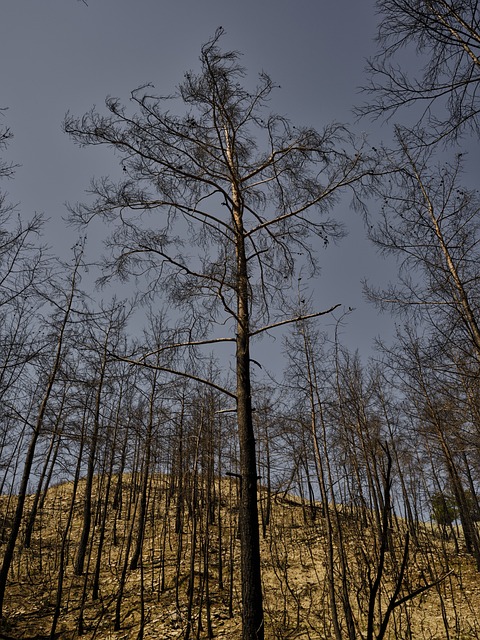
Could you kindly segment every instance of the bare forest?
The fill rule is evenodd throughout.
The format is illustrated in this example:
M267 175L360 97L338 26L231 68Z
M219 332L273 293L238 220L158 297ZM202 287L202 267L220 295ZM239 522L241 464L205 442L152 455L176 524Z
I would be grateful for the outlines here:
M335 122L316 129L289 121L281 109L281 90L267 73L243 68L240 52L227 49L222 27L204 44L192 69L163 95L147 84L78 116L73 106L62 124L66 136L79 147L100 147L117 158L120 178L93 176L85 199L68 207L69 221L79 232L69 260L61 260L44 242L42 216L22 213L0 192L0 637L6 639L241 639L427 640L480 638L480 295L480 200L462 144L480 136L480 6L471 0L378 0L377 55L369 61L359 107L352 105L364 131L374 119L391 123L389 144L371 146L367 135ZM367 360L342 344L342 327L356 317L334 300L321 307L311 284L320 277L318 248L341 243L345 230L335 215L341 205L363 219L371 248L398 264L396 279L384 289L365 281L365 297L396 326L393 338L377 344L375 355ZM94 224L105 230L104 255L93 265L86 258L85 230ZM4 125L0 132L2 186L15 172L8 149L12 132ZM268 371L257 354L268 348L283 357L284 371ZM423 62L416 74L402 70L398 57L411 48ZM115 296L117 283L135 284L135 295L128 299Z

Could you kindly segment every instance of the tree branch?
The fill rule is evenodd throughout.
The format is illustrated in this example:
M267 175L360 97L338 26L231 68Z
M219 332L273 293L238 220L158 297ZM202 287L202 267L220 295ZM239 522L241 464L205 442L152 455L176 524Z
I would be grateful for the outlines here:
M332 313L336 309L341 306L339 303L324 311L318 312L311 314L299 316L274 323L261 328L254 331L250 332L250 337L257 335L261 333L280 326L309 319L314 318Z

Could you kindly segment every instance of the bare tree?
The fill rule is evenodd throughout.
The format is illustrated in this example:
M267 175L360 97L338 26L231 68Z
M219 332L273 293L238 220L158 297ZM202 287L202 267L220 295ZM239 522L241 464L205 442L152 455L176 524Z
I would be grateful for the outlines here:
M75 574L82 575L91 526L92 514L92 494L95 468L98 461L98 450L102 427L103 417L105 388L108 382L109 374L109 354L111 350L116 350L121 340L121 333L126 321L124 310L115 302L110 309L105 310L103 320L94 322L93 316L87 326L87 334L84 339L90 341L91 352L89 356L93 360L87 368L85 384L92 392L88 394L93 398L92 417L92 425L89 437L88 458L84 498L83 521L78 550L75 561ZM85 348L84 355L85 361L88 357Z
M137 113L130 114L118 99L107 98L108 115L101 115L95 109L80 119L67 116L64 128L79 145L108 145L118 154L126 177L116 185L106 177L93 182L94 203L72 208L73 219L84 225L97 215L114 225L103 281L113 277L150 276L149 293L155 292L160 285L169 302L183 313L183 324L170 346L178 350L227 343L235 344L236 390L222 389L236 404L242 486L240 513L244 640L264 636L258 523L256 449L252 415L251 362L250 348L253 337L298 319L284 312L299 258L315 272L316 264L312 238L325 242L341 234L339 226L325 215L345 188L355 186L372 167L366 167L362 149L352 148L354 141L343 127L333 124L320 133L310 128L294 127L286 118L268 113L268 101L275 86L264 72L256 89L244 89L245 71L240 65L238 52L221 52L218 44L222 29L201 49L201 73L186 72L183 83L172 97L156 96L148 85L133 92L131 98ZM144 354L131 361L158 368L155 354ZM177 374L199 379L191 370L163 368ZM231 331L222 338L213 328L225 326ZM202 381L215 388L220 386L202 377ZM173 115L181 107L185 115Z
M68 329L74 303L75 296L78 292L78 279L82 252L78 251L76 255L70 281L70 287L64 294L64 303L56 303L57 311L54 315L51 346L53 351L47 376L41 376L39 385L43 387L35 419L31 423L28 418L23 418L29 431L29 441L23 464L23 469L11 531L6 545L0 571L0 617L1 619L7 580L22 521L29 482L37 444L44 427L48 407L58 377L61 370L61 366L68 335ZM21 413L18 418L22 419ZM61 292L57 290L57 295Z
M371 238L384 254L396 257L399 264L398 282L382 290L367 287L368 296L381 308L389 310L411 320L398 332L394 349L383 349L402 380L402 386L408 385L408 404L416 403L414 412L423 430L428 449L438 449L438 456L458 506L467 548L475 557L478 565L479 552L478 533L472 520L471 507L466 497L466 485L475 493L475 485L471 471L477 466L478 456L470 443L478 439L478 424L471 412L480 363L479 287L480 283L479 258L480 201L476 190L464 188L462 181L462 157L459 153L453 161L434 165L434 150L417 145L418 135L397 128L399 152L391 166L392 176L378 191L382 204L380 221L369 229Z
M11 307L14 302L20 298L24 299L28 296L32 297L35 291L32 285L40 283L47 267L43 249L36 242L44 221L40 215L36 215L29 221L23 221L16 211L16 206L8 201L8 193L0 190L0 314L4 313L6 309ZM8 179L14 176L16 166L0 157L0 179ZM0 130L0 151L4 152L12 136L11 131L3 126Z
M37 328L32 324L35 314L41 304L38 294L42 284L48 283L49 277L50 259L38 241L44 220L38 215L33 216L31 220L25 221L16 210L16 206L8 201L8 193L0 189L0 397L3 390L7 389L26 362L32 359L38 351L38 344L36 338ZM0 180L9 179L14 176L15 166L0 157ZM0 153L5 150L12 135L9 129L0 127Z
M474 557L479 571L480 545L479 533L474 520L474 505L469 496L468 490L471 462L471 454L467 447L463 425L464 415L463 401L457 376L452 374L442 352L433 353L430 342L408 325L399 333L394 347L388 351L388 358L400 381L400 386L407 399L404 403L405 410L409 413L418 436L417 440L428 455L428 461L432 466L433 483L430 482L428 499L447 488L451 492L458 510L457 514L461 523L466 549Z
M399 265L398 283L383 290L366 287L369 298L382 308L426 321L437 336L437 344L443 344L444 348L455 349L469 359L473 353L476 362L480 357L480 328L478 319L480 274L478 267L480 218L480 200L476 190L464 188L461 181L462 161L461 153L451 162L435 165L432 150L416 147L417 136L397 128L397 138L400 150L390 167L392 172L389 180L379 187L377 193L382 204L380 221L370 227L370 237L384 255L396 257Z
M373 102L358 109L359 113L372 115L376 117L390 117L402 108L415 106L421 123L428 128L433 139L455 139L468 129L478 136L480 132L478 87L480 80L480 9L477 0L378 0L377 4L381 18L377 39L380 53L369 63L370 83L365 89L373 95ZM417 78L402 70L402 53L403 49L415 51L421 63L416 66L422 71Z

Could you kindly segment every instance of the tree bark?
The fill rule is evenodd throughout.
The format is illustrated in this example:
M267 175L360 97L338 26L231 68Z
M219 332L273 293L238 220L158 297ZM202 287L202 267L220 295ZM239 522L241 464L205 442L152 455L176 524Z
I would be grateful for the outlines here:
M239 519L241 550L243 640L264 640L263 600L261 578L257 488L256 446L253 426L250 369L250 343L249 294L247 263L243 223L243 213L240 195L235 180L232 185L233 212L236 235L237 282L237 327L236 342L237 418L240 458L240 467L241 485Z

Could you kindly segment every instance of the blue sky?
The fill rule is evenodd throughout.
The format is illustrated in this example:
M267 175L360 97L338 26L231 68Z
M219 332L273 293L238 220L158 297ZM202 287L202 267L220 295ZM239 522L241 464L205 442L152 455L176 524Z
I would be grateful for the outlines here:
M14 137L6 158L21 165L14 180L5 186L23 214L28 217L33 211L44 212L50 220L46 238L55 252L66 256L77 235L61 221L66 212L64 203L85 200L90 177L117 173L116 159L105 149L78 150L62 131L61 124L66 111L81 115L94 105L101 107L107 94L127 100L131 89L151 81L159 93L172 93L186 70L196 68L201 45L222 25L226 32L221 46L239 50L252 79L263 69L281 86L272 102L272 109L289 117L295 123L322 127L333 120L351 123L357 132L369 132L373 143L389 135L390 127L368 122L354 123L351 108L365 98L357 92L363 78L365 59L373 54L376 19L374 1L342 0L283 0L235 3L225 0L179 0L172 2L153 0L88 0L88 6L76 0L2 0L0 23L1 106L9 109L1 116L3 124L11 127ZM322 274L314 285L319 309L338 303L357 309L342 332L346 344L368 355L374 335L390 333L391 319L377 316L377 312L362 299L361 280L365 276L380 284L394 271L376 256L374 248L366 241L361 219L344 204L333 213L344 221L350 235L338 245L321 251ZM100 251L93 238L89 239L90 251Z

